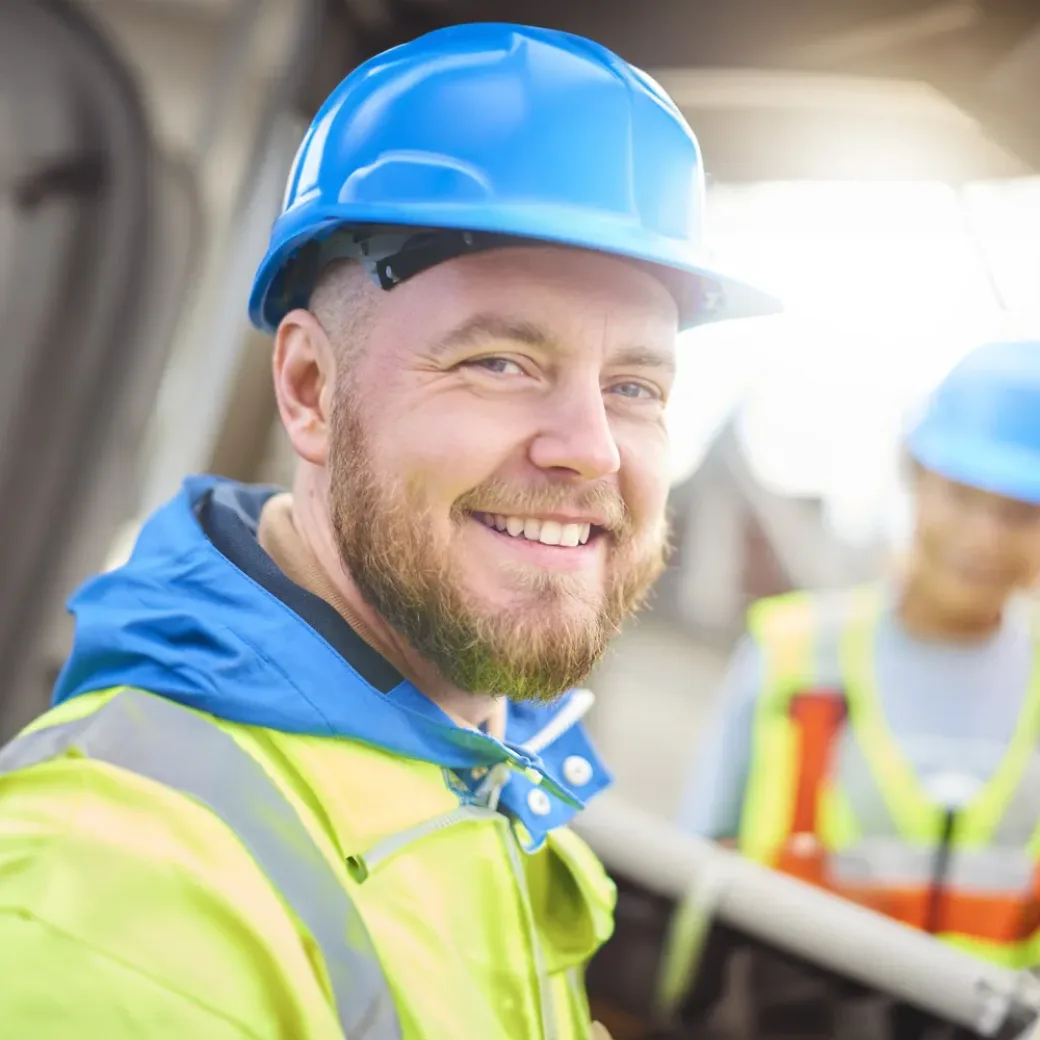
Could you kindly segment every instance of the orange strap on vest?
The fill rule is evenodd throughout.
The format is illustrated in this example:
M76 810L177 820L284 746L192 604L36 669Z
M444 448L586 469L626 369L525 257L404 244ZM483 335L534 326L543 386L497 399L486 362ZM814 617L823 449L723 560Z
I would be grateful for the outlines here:
M789 713L797 732L799 769L789 834L781 848L775 865L777 869L811 883L826 887L824 872L825 854L817 835L818 828L817 813L819 794L830 772L834 746L847 718L847 705L841 692L832 690L819 690L797 694L790 700Z
M799 768L789 831L774 864L775 869L817 886L834 890L840 895L918 929L925 928L929 892L928 888L834 888L826 874L827 853L819 837L818 809L820 794L830 778L836 742L847 721L848 707L840 691L822 690L798 694L789 701L789 716L797 732ZM942 916L938 931L965 934L1000 943L1021 942L1040 929L1040 871L1038 867L1032 893L1022 893L1012 897L956 893L944 900Z

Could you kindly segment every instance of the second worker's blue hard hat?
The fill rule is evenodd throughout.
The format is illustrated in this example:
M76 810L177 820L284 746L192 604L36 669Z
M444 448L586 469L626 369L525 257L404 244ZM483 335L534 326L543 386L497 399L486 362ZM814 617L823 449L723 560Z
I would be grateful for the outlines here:
M650 264L677 298L682 328L722 319L774 313L781 308L775 298L713 271L702 253L704 178L699 144L679 110L658 83L605 48L581 37L553 30L505 24L462 24L434 31L368 60L339 84L317 113L298 151L268 249L256 275L249 303L250 318L262 330L272 332L289 309L306 304L320 269L336 258L349 257L362 262L385 290L440 261L478 250L534 241L594 250Z
M956 482L1029 503L1040 504L1040 340L989 343L972 351L953 368L933 394L923 417L909 435L907 446L910 456L927 469Z

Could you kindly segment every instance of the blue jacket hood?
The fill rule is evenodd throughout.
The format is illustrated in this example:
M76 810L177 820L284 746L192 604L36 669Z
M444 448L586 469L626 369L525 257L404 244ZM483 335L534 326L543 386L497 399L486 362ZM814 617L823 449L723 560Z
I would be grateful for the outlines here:
M554 705L508 704L506 742L459 726L364 643L332 608L292 583L259 546L256 536L261 507L278 488L246 486L212 477L186 479L179 495L147 520L126 565L88 580L68 602L75 619L74 645L55 689L54 703L92 691L123 685L140 688L227 720L294 733L355 739L404 756L438 764L446 768L448 782L463 797L478 795L478 781L487 768L503 761L513 766L498 803L521 819L537 845L547 829L565 823L587 798L606 787L611 779L576 719L583 691L571 691ZM588 768L565 770L564 763L577 757L592 767L589 780L573 791L563 780L564 773L589 775ZM549 810L544 797L530 794L536 785L549 795Z

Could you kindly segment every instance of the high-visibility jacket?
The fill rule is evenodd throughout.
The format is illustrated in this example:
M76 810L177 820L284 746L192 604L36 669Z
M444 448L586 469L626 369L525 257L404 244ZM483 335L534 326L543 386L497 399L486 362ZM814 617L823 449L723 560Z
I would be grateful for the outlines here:
M873 637L883 601L882 589L869 585L846 593L820 594L796 593L756 603L750 612L750 630L762 649L765 681L757 702L752 760L739 834L739 847L745 855L938 936L977 955L1013 967L1040 964L1040 668L1035 667L1015 734L995 775L956 813L930 800L886 724L874 676Z
M582 969L611 931L614 889L591 852L569 829L553 830L540 852L524 854L505 815L458 801L434 765L401 760L354 742L320 740L223 722L140 691L116 690L78 698L50 712L0 753L0 1034L44 1039L69 1036L68 1001L76 1002L76 1035L93 1040L172 1036L277 1038L281 1040L505 1040L585 1040L591 1033Z
M76 637L51 710L0 752L0 1035L38 1040L186 1040L588 1040L591 1029L583 985L584 966L611 931L615 889L589 848L565 826L582 802L610 781L578 722L591 697L573 690L554 705L508 704L505 741L457 726L356 635L334 609L291 582L257 544L257 517L273 490L193 477L180 495L147 522L127 565L89 581L73 598Z

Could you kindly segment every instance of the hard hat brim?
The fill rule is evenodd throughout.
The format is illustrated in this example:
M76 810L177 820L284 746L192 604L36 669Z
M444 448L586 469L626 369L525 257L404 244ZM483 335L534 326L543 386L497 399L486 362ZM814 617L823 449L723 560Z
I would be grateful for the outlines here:
M926 469L957 483L1026 503L1040 506L1040 454L1016 444L1003 444L924 425L908 437L907 449L911 457Z
M642 226L600 214L575 213L568 208L551 209L543 205L490 214L487 207L478 205L431 207L427 201L410 214L400 203L380 206L327 208L318 221L312 212L300 214L302 227L294 235L292 225L295 213L291 210L278 220L285 225L282 234L273 237L281 244L269 251L259 266L249 302L249 318L258 329L272 334L283 317L269 292L279 274L305 244L338 228L366 224L492 232L535 243L590 250L651 265L674 295L679 307L679 326L682 330L719 321L775 315L783 311L782 303L770 294L722 272L692 252L688 242L649 233Z

